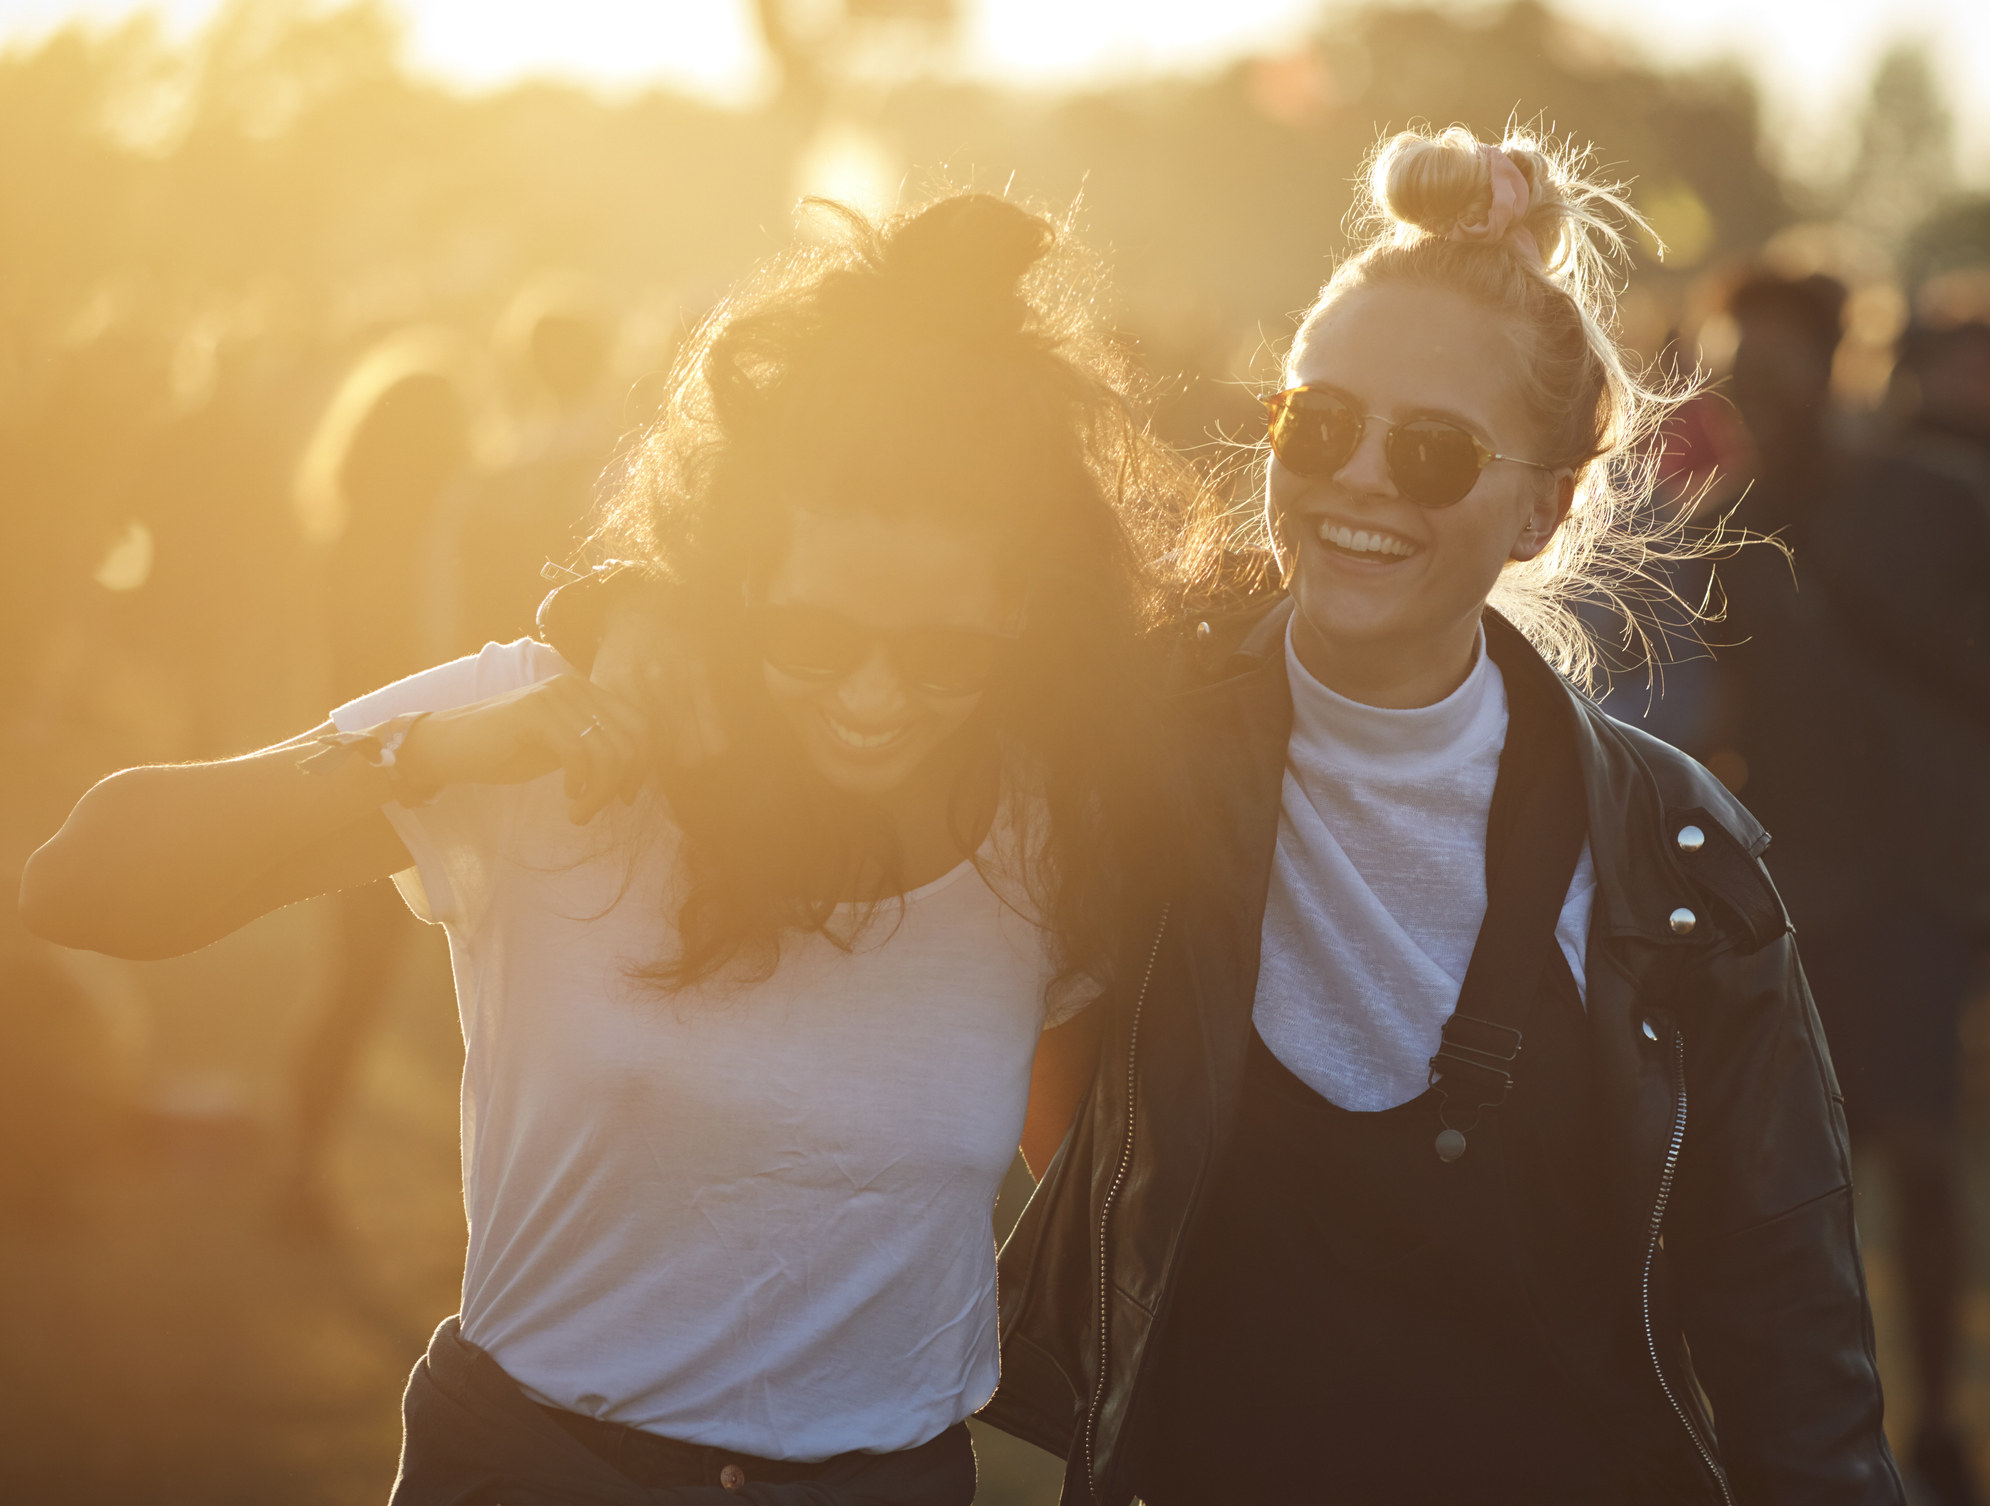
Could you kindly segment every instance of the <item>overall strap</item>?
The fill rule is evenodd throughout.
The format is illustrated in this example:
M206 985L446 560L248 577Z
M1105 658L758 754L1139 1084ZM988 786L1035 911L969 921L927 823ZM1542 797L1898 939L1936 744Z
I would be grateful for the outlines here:
M1437 1153L1448 1162L1462 1157L1482 1111L1504 1102L1553 949L1556 926L1587 834L1586 801L1577 751L1564 699L1550 669L1525 645L1489 631L1486 640L1507 688L1509 720L1487 826L1487 906L1455 1012L1443 1027L1441 1048L1430 1060L1430 1081L1442 1100Z

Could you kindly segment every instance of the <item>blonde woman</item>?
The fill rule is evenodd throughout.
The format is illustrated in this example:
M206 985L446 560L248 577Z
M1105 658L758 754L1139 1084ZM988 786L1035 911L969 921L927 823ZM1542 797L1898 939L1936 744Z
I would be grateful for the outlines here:
M1052 1045L1091 1094L1003 1257L1004 1380L989 1419L1068 1457L1066 1503L1208 1506L1242 1501L1896 1504L1903 1495L1885 1442L1839 1096L1755 820L1694 762L1603 715L1562 676L1585 659L1570 605L1619 570L1641 487L1637 447L1666 409L1612 342L1607 260L1627 206L1565 153L1521 136L1493 147L1457 129L1386 142L1372 166L1370 232L1305 316L1270 408L1267 514L1289 594L1237 636L1208 628L1209 681L1179 706L1209 844L1148 928L1146 970Z

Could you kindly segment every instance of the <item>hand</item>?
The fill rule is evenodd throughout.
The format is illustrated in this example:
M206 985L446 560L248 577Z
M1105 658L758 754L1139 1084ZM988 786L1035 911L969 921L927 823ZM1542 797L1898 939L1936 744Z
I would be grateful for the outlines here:
M569 673L472 705L431 713L413 726L396 757L405 778L419 788L459 783L517 784L563 768L572 822L584 826L614 797L631 798L647 772L647 741L644 714L630 701Z
M659 753L688 768L722 754L729 741L712 690L706 659L683 630L638 597L619 600L608 611L592 667L591 682L621 700L651 709L649 724Z

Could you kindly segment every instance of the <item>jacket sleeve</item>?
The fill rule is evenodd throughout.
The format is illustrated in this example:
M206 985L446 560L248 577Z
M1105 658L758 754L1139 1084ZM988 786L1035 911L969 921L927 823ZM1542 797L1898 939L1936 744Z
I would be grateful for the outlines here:
M1720 947L1693 970L1680 999L1688 1118L1665 1249L1693 1362L1713 1409L1722 1459L1737 1506L1895 1506L1906 1498L1882 1430L1882 1402L1866 1286L1853 1219L1849 1156L1842 1101L1793 939L1786 934L1746 954Z
M1096 1293L1090 1282L1089 1191L1095 1129L1089 1096L1000 1253L997 1280L1000 1344L1000 1383L978 1415L981 1420L1061 1458L1068 1456L1082 1421L1092 1374L1083 1361L1096 1343Z

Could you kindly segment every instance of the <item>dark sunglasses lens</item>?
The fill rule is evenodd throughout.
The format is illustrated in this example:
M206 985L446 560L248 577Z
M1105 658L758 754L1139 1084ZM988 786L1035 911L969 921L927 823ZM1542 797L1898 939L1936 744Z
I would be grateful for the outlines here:
M985 690L996 671L1005 641L989 635L965 630L933 628L905 633L896 644L895 655L901 672L918 690L937 695L969 695Z
M1364 419L1349 403L1329 393L1287 392L1274 399L1270 417L1270 442L1274 454L1286 468L1305 476L1330 476L1346 465L1360 443Z
M1469 432L1441 420L1423 419L1397 426L1388 437L1386 459L1399 492L1425 508L1444 508L1457 503L1473 488L1483 467L1478 447Z
M800 608L776 606L763 609L759 615L760 648L764 660L776 670L795 679L824 680L839 678L858 668L869 651L869 641L862 630L830 613Z

